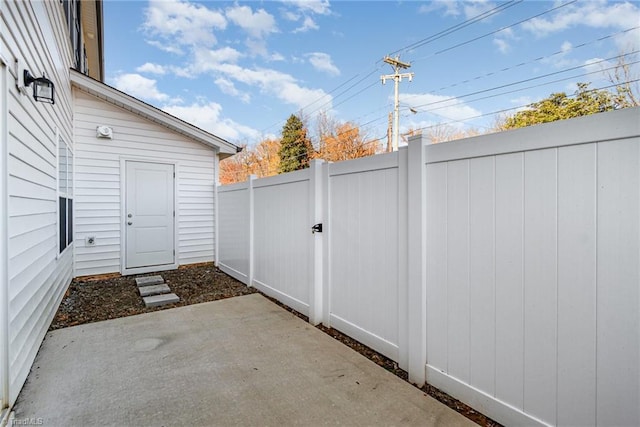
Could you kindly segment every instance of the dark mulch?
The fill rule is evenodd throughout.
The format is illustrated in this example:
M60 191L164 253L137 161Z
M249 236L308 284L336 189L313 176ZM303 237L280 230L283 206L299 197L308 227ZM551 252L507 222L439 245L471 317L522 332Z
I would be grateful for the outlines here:
M122 277L118 276L75 279L70 286L51 325L50 330L150 312L244 295L259 292L255 289L248 287L219 270L211 263L188 266L177 270L150 274L160 274L173 292L180 297L180 302L160 307L146 308L138 293L134 278L145 275ZM399 368L397 363L366 346L334 329L320 325L316 327L402 379L408 382L408 373ZM460 413L480 425L490 427L501 427L500 424L488 418L461 402L429 384L425 384L421 389L425 393ZM308 317L267 296L271 300L288 311L308 322Z
M211 262L175 270L136 276L128 276L85 278L75 279L71 284L50 327L51 330L82 324L151 312L171 308L223 299L257 292L254 288L250 288L219 270ZM180 297L180 302L160 307L146 308L135 284L135 277L160 274L173 293Z

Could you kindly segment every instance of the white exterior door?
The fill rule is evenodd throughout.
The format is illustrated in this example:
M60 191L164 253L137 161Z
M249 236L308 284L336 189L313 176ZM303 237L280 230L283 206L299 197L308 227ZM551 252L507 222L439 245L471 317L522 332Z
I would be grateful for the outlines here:
M126 241L125 268L127 269L175 264L174 211L174 165L170 164L126 161L125 237Z

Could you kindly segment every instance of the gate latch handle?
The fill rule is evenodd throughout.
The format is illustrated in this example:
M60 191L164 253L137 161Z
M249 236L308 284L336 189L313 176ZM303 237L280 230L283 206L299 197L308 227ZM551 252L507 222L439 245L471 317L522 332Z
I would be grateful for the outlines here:
M313 235L314 234L317 232L322 232L323 230L323 228L322 223L317 223L319 224L316 224L311 227L312 231Z

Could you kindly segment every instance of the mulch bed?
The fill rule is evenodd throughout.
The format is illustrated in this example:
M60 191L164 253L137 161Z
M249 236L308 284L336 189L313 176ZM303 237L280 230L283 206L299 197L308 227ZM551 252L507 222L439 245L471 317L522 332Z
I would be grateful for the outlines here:
M218 300L257 292L255 288L250 288L219 270L210 262L173 270L136 276L106 276L91 278L76 278L70 285L49 330L145 313L194 304ZM173 292L181 298L179 302L159 307L146 308L135 283L135 277L160 274Z
M74 279L68 289L49 329L53 330L83 324L139 314L255 293L260 293L254 288L250 288L219 270L211 263L182 267L177 270L155 273L161 275L174 293L180 297L180 302L159 307L146 308L139 294L134 280L135 276L108 276ZM351 348L402 379L408 382L408 373L399 368L397 363L366 346L334 329L318 325L319 329ZM425 384L421 389L425 393L460 413L480 425L490 427L500 427L501 425L429 384ZM300 313L265 295L269 299L293 314L307 321L307 317Z

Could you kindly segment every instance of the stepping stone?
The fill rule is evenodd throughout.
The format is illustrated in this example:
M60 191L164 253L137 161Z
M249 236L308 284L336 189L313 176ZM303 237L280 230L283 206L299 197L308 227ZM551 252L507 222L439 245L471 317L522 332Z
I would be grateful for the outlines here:
M150 296L154 295L171 293L171 290L167 284L161 284L157 285L154 285L139 287L139 292L142 297Z
M144 302L146 307L151 307L160 306L177 302L181 299L174 293L168 293L170 294L165 294L149 296L143 297Z
M159 275L154 275L156 276L148 276L136 278L135 280L138 287L150 286L159 284L163 284L164 282L163 278Z

